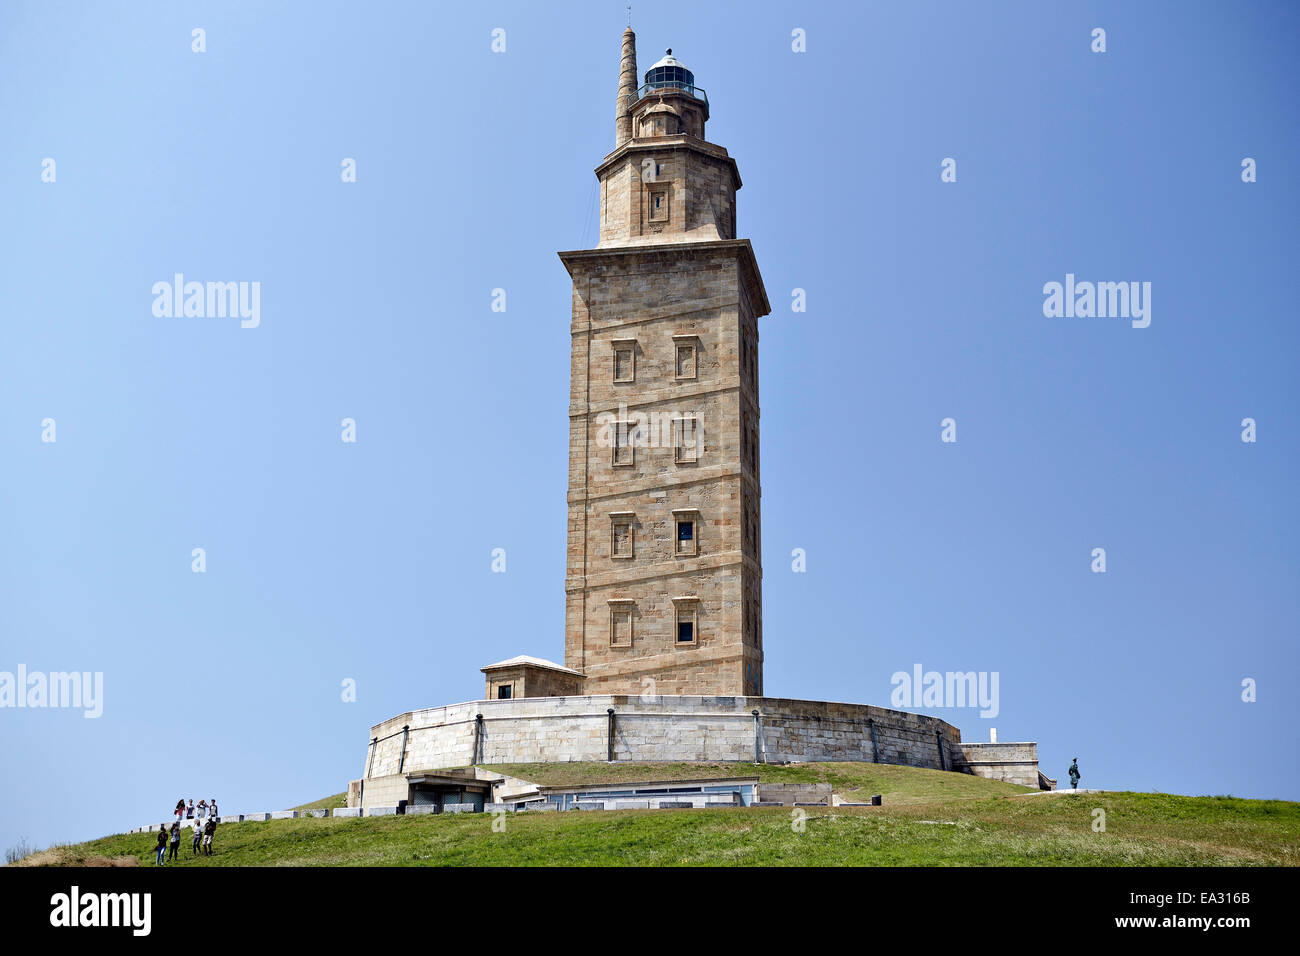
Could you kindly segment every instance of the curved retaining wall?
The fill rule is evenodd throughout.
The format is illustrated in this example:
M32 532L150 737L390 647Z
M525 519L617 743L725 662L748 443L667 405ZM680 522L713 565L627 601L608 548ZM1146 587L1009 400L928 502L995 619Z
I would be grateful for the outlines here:
M405 713L373 726L363 769L363 780L420 770L504 763L606 761L611 754L609 709L613 709L612 759L643 761L865 761L952 770L962 761L960 730L936 718L865 705L758 697L641 696L587 696L476 701Z

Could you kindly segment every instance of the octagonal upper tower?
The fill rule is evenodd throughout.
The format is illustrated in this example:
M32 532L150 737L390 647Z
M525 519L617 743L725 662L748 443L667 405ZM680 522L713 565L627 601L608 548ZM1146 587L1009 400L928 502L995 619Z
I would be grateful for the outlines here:
M598 248L689 241L714 241L736 238L735 192L742 186L738 170L725 149L704 139L709 107L706 92L695 84L695 76L670 50L645 73L643 85L636 87L635 35L630 28L623 33L618 96L616 100L616 147L595 171L601 183L601 221Z

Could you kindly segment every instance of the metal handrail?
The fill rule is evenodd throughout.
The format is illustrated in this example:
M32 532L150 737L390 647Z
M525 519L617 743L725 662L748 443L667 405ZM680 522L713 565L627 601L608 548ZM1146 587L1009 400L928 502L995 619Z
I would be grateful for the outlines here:
M680 90L708 104L708 100L705 89L678 81L669 80L646 84L638 89L637 96L638 100L661 90Z

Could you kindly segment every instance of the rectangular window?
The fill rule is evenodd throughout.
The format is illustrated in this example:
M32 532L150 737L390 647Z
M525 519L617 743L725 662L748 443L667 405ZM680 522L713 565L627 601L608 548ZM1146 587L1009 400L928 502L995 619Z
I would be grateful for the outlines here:
M634 382L636 369L635 356L635 349L636 343L634 339L614 339L612 343L613 349L613 379L615 383L627 383Z
M695 342L677 341L676 348L675 377L680 380L688 380L697 378L697 350Z
M612 523L611 554L613 558L631 559L634 555L634 533L632 516L627 514L616 514L611 516Z
M675 535L674 550L676 555L683 556L694 556L698 554L698 513L692 509L674 509Z
M634 604L629 600L610 600L610 646L617 647L630 647L632 643L632 635Z
M674 437L674 462L679 463L696 463L699 459L699 431L697 419L693 418L675 419L673 423Z
M631 422L616 422L614 428L614 442L612 460L612 464L616 466L629 466L634 464L634 443L636 430Z
M629 348L620 348L615 351L615 367L614 382L634 382L634 367L633 350Z
M504 700L512 698L512 685L502 685L497 688L497 699Z
M675 643L679 645L698 643L698 599L694 597L679 597L673 599L675 607Z
M654 222L667 222L669 218L669 200L667 186L652 188L649 193L649 221Z

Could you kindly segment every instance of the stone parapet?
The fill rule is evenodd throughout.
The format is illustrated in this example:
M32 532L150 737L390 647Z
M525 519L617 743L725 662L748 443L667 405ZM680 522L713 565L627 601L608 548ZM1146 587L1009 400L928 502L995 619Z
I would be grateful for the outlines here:
M1033 742L1000 742L996 743L958 743L952 750L952 769L980 776L1034 788L1040 787L1037 751L1037 744Z
M963 745L959 729L937 718L868 705L760 697L591 695L587 696L474 701L406 713L373 726L363 765L366 789L395 787L398 773L486 764L617 760L640 761L724 761L774 763L820 761L862 761L964 771L1019 782L1023 765L1037 775L1035 744ZM380 794L367 792L364 803L378 802Z

